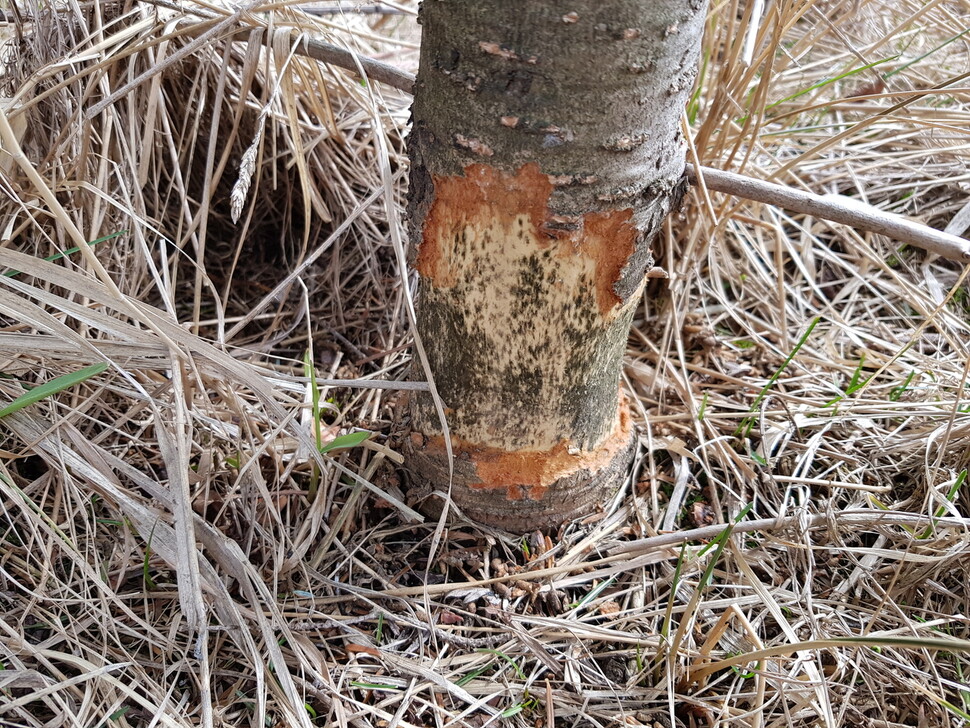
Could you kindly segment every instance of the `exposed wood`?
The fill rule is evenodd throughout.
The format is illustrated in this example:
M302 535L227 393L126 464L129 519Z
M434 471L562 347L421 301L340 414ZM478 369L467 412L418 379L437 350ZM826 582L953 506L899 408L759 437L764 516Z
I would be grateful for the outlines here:
M421 7L424 31L409 145L411 168L408 211L420 284L418 326L452 438L447 443L431 396L412 395L412 435L408 464L419 487L430 492L448 487L455 505L474 519L518 531L554 525L588 513L626 478L635 440L628 407L619 390L619 376L631 320L653 262L650 245L668 213L677 207L686 189L680 115L694 79L705 5L697 0L575 2L566 13L545 3L437 1Z

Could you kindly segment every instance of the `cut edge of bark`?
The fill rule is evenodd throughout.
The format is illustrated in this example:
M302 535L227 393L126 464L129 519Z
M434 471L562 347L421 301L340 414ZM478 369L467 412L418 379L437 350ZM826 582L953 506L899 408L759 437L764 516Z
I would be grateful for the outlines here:
M549 451L507 451L479 446L452 437L454 460L451 499L466 517L480 523L519 533L554 527L581 517L592 515L602 502L620 487L632 462L636 443L635 430L628 400L622 394L614 432L594 450L577 451L563 441ZM442 436L426 437L413 433L407 447L407 460L415 493L424 498L421 509L432 514L440 514L443 504L440 493L445 490L449 481L449 460Z

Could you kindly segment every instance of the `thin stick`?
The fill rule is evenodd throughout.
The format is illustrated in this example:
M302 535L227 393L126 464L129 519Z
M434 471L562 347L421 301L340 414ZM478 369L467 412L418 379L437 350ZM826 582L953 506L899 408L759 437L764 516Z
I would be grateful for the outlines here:
M413 94L414 75L397 67L357 54L352 51L318 40L310 39L298 48L297 52L320 61L327 63L358 73L358 69L362 68L367 75L368 80L381 82L409 94Z
M362 69L368 80L379 82L413 95L414 75L395 66L364 56L345 48L300 34L293 30L291 34L293 41L300 40L296 44L295 53L350 71L359 77ZM194 22L185 24L180 23L178 29L190 35L196 35L195 27L201 31L205 28L205 37L209 39L215 29L210 29L207 22ZM248 42L249 35L256 26L242 24L227 34L229 40ZM235 16L231 16L218 24L218 30L225 30ZM140 77L124 87L123 91L128 91L144 79ZM199 43L193 43L193 50ZM118 95L117 91L112 98Z
M725 171L701 167L700 172L708 189L810 215L863 230L885 235L905 243L911 244L946 258L964 262L970 261L970 241L954 235L879 209L853 198L837 195L819 195ZM697 170L688 163L686 173L691 184L697 184Z

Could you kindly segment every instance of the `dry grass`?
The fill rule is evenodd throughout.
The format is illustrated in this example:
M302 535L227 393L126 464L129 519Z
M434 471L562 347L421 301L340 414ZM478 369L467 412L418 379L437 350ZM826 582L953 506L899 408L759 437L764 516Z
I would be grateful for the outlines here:
M699 190L665 235L663 264L673 276L650 292L631 338L626 384L639 398L643 448L636 472L604 512L553 535L518 539L456 521L436 548L435 527L409 509L395 468L394 400L408 369L408 286L400 240L407 96L297 54L300 33L413 68L415 31L411 15L309 15L282 3L252 3L236 14L207 4L179 12L162 2L22 7L10 31L2 177L0 268L25 273L0 277L0 405L43 382L101 361L109 370L0 421L0 724L15 726L449 726L494 724L588 726L957 726L969 721L968 654L949 640L968 637L968 411L966 396L969 300L960 267L886 239ZM690 110L694 161L818 192L840 192L963 234L970 177L969 2L874 2L717 3L713 9L700 92ZM363 446L318 454L318 446L358 427L378 433ZM124 234L48 264L41 259L120 230Z

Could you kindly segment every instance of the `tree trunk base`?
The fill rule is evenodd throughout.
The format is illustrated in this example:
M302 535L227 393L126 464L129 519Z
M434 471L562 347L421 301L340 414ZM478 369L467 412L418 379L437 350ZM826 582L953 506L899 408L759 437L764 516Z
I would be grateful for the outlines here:
M475 521L517 533L523 533L556 526L593 513L604 500L618 489L627 475L635 450L636 439L628 403L622 395L618 419L612 434L594 451L582 451L562 442L550 451L506 451L480 446L453 438L454 467L451 491L452 500L465 516ZM449 480L449 460L442 436L428 438L413 432L407 446L407 460L412 479L411 494L424 499L421 508L431 513L440 513L443 505L440 497L432 495L434 490L445 491Z

